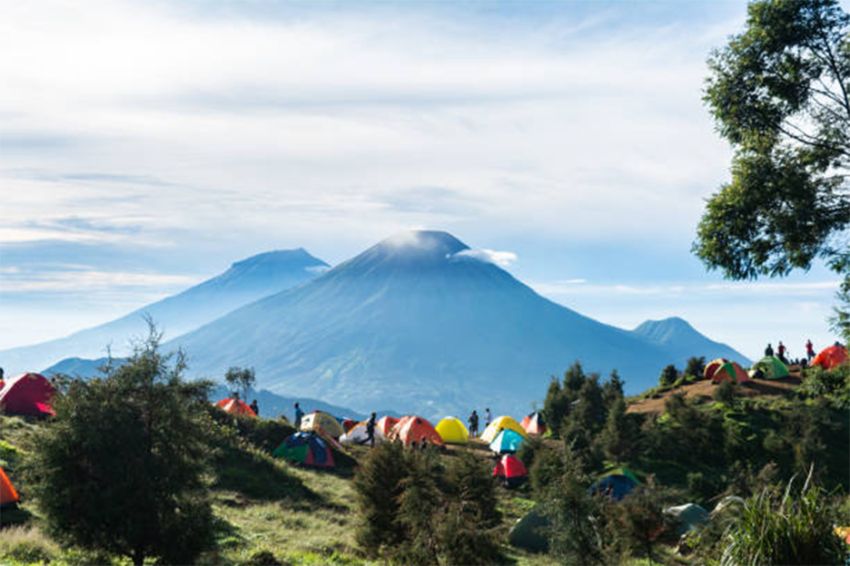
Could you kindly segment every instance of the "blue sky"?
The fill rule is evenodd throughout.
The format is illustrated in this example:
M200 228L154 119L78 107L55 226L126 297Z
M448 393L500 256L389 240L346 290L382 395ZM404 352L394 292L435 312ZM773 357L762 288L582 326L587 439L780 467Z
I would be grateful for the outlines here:
M787 279L732 284L705 270L689 251L704 201L728 176L729 148L717 136L701 100L706 55L744 25L745 2L436 2L432 3L274 2L0 2L0 192L4 209L0 222L0 348L56 337L106 320L224 270L233 261L268 249L302 247L334 264L391 234L411 228L447 229L473 247L509 252L510 271L546 296L606 322L631 328L646 318L682 315L705 333L757 357L766 341L785 340L795 355L809 336L819 345L832 340L825 319L831 310L837 277L822 268Z

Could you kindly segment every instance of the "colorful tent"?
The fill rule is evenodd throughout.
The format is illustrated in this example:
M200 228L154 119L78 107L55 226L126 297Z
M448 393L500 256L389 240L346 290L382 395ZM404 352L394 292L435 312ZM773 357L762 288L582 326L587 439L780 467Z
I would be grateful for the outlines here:
M55 414L51 404L55 389L48 379L38 373L26 373L5 381L0 393L0 410L12 415L45 416Z
M443 445L443 440L428 420L416 415L402 417L393 428L389 437L390 440L399 440L406 446L413 443L420 444L425 441L430 444Z
M777 356L766 356L754 365L749 375L752 376L761 374L765 379L781 379L790 375L788 368Z
M368 436L367 431L367 421L363 421L356 424L339 438L341 444L349 445L356 444L366 444ZM375 443L377 444L386 440L385 437L378 427L376 422L374 434Z
M249 417L256 418L256 415L249 405L240 399L232 398L225 398L216 403L216 406L230 414L241 417Z
M352 428L358 424L358 422L350 418L343 418L341 424L345 432L349 432Z
M0 507L11 506L19 501L19 495L6 474L3 468L0 466Z
M503 429L489 445L489 448L494 452L498 454L514 453L518 450L525 438L515 431L511 429Z
M611 497L614 501L620 501L634 489L638 484L633 477L623 474L610 474L601 478L589 488L589 492L594 495L600 494Z
M847 363L849 359L847 348L837 344L826 348L819 353L817 355L812 361L811 366L819 366L827 370L832 369L842 364Z
M339 421L331 415L322 411L314 411L304 416L301 421L300 430L306 432L312 431L315 432L322 432L333 438L338 439L345 433L345 431Z
M521 425L528 435L543 435L547 429L543 418L540 412L536 411L523 418Z
M380 431L382 435L386 438L388 438L394 426L398 423L399 419L387 415L380 418L376 421L376 430Z
M445 443L454 444L467 444L469 437L469 433L465 425L457 417L443 417L436 426L435 429Z
M742 383L750 381L750 378L740 365L735 362L726 362L714 372L711 378L712 383L719 383L723 381L730 381L734 383Z
M524 437L527 437L527 433L523 428L516 420L509 416L499 416L484 430L480 438L485 442L489 443L494 440L501 430L506 429L514 430Z
M493 472L493 476L502 479L505 486L511 488L519 486L527 479L528 473L526 468L522 461L513 454L507 454L501 458L494 468Z
M718 358L709 362L705 367L703 373L704 378L709 380L713 379L713 377L717 370L730 361L723 358Z
M291 462L307 466L325 468L333 468L335 465L332 451L329 443L318 434L314 432L297 432L288 437L271 453L275 457L282 458Z

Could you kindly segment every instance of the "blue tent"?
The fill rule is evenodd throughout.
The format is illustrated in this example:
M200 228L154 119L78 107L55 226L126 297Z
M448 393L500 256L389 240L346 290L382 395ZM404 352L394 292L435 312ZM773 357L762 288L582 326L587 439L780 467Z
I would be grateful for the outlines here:
M597 481L589 488L589 492L593 495L599 494L606 495L618 502L627 495L638 485L636 481L628 476L620 474L612 474L601 478Z
M490 449L497 454L512 453L516 452L524 439L522 435L515 431L510 429L503 429L489 445Z
M313 432L298 432L286 438L271 454L275 457L282 458L295 463L314 467L331 468L335 465L331 449L327 442L317 434Z

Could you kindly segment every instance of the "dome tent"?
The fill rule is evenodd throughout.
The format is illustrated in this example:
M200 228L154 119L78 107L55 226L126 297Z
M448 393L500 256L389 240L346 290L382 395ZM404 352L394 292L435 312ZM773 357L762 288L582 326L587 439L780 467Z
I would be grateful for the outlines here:
M538 411L536 411L523 418L521 425L528 435L543 435L547 429L542 414Z
M0 508L16 504L19 500L19 495L2 467L0 467Z
M751 377L760 373L764 376L765 379L781 379L790 375L788 368L777 356L766 356L754 365L750 373Z
M401 441L404 445L408 446L414 443L419 444L426 440L429 444L439 445L443 445L443 440L429 421L422 417L413 415L402 417L393 428L388 439Z
M813 359L811 365L814 366L819 366L827 370L832 369L844 363L847 363L850 359L846 348L838 344L835 344L824 349Z
M452 444L468 444L469 433L465 425L457 417L445 417L436 425L435 429L445 443Z
M502 429L509 429L519 433L523 438L527 437L527 433L516 420L509 416L499 416L492 422L486 428L481 435L481 440L488 443L492 442Z
M349 445L356 444L366 444L368 436L367 431L367 421L361 421L349 429L346 433L341 436L339 440L341 444ZM386 440L386 438L376 424L374 434L375 443L377 444Z
M216 406L228 413L237 416L257 418L256 415L249 405L240 399L232 398L225 398L216 403Z
M589 492L594 495L599 494L609 496L615 501L620 501L640 484L631 472L625 470L621 473L610 473L602 477L598 480L589 488Z
M510 429L503 429L489 445L489 448L494 452L498 454L513 453L517 451L525 438L515 431Z
M272 453L274 457L286 459L288 461L306 466L325 468L333 468L335 465L332 451L329 443L318 434L314 432L297 432L286 438Z
M511 488L519 486L527 479L528 473L526 468L522 461L513 454L507 454L501 458L494 468L493 472L493 476L502 479L505 487Z
M11 415L38 416L46 416L55 414L51 404L55 389L48 379L39 373L25 373L5 381L0 393L0 410Z
M308 414L303 417L300 426L300 430L304 432L321 432L333 438L337 439L346 433L339 421L334 417L328 413L321 411L315 411Z
M730 381L733 383L742 383L750 381L750 378L740 365L735 362L726 362L714 372L711 378L712 383L716 384L725 381Z
M388 415L385 415L377 420L376 425L376 431L380 431L381 434L386 438L388 438L394 426L398 423L399 419Z
M703 373L703 377L708 380L712 380L715 373L725 364L729 362L729 360L722 358L717 358L707 363L704 368Z
M509 532L509 545L537 553L548 552L549 546L547 533L550 528L550 522L545 513L542 505L537 505L516 522Z

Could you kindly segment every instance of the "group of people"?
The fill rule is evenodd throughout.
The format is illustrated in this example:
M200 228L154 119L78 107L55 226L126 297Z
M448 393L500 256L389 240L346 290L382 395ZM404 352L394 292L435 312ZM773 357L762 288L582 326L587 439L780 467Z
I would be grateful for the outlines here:
M798 360L789 361L787 348L780 339L775 353L771 343L768 343L764 353L766 357L775 356L779 358L784 364L795 363L802 365L807 365L816 355L812 341L810 339L805 342L805 349L806 357Z
M479 416L476 410L473 410L468 419L469 431L470 438L476 438L479 434ZM483 428L486 429L490 424L492 420L492 414L489 408L485 408L485 423Z

